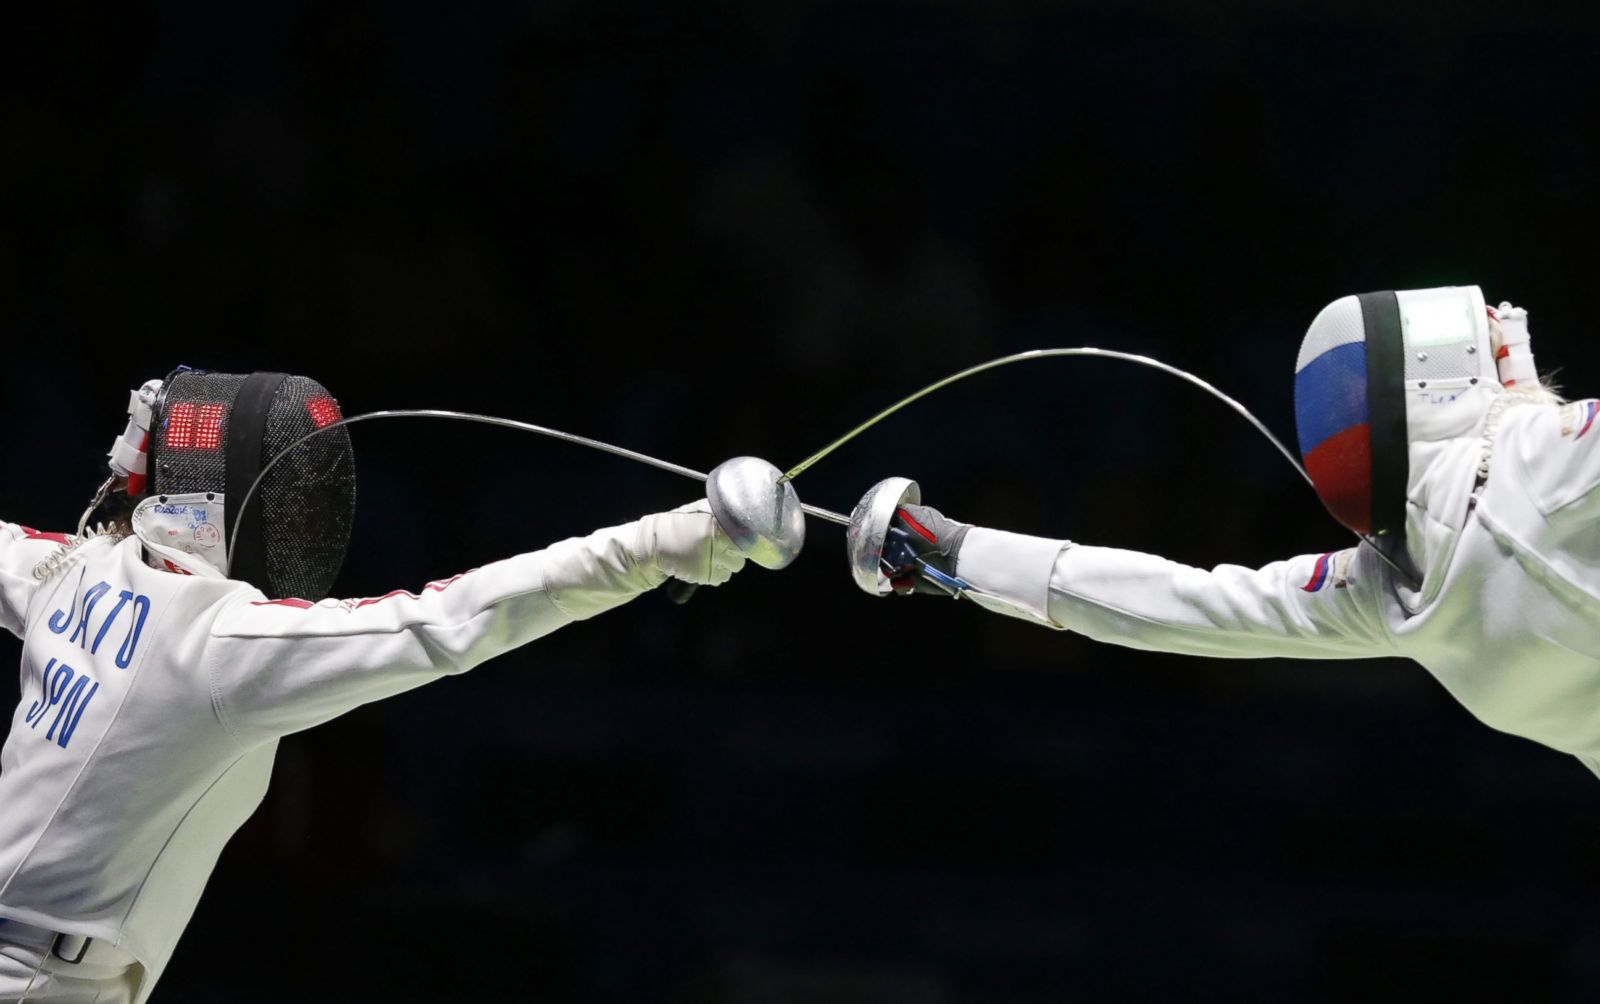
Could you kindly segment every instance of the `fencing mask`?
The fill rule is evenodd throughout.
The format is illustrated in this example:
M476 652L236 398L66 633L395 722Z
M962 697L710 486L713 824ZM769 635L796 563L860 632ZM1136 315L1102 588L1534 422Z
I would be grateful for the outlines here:
M1503 385L1536 379L1526 333L1526 312L1503 305L1500 311L1512 313L1503 324L1487 307L1478 286L1388 291L1342 297L1325 307L1310 324L1297 360L1294 397L1298 438L1306 469L1321 500L1339 523L1368 538L1391 559L1403 561L1413 444L1445 440L1474 432Z
M129 475L129 496L145 495L134 508L133 527L156 566L192 574L219 574L249 582L273 598L325 598L344 560L352 527L355 501L354 455L346 428L333 429L295 447L266 474L242 511L246 493L268 462L300 438L343 417L333 397L315 379L278 373L227 374L181 369L155 387L147 383L129 405L133 416L124 439L143 438L147 451L127 450L121 467L114 449L112 469ZM142 405L147 435L137 433Z

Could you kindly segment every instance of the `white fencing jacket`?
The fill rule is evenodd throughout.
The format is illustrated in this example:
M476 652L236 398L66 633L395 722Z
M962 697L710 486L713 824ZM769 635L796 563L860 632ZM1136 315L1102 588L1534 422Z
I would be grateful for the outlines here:
M264 798L279 737L330 719L363 704L460 672L576 620L593 616L661 583L665 574L654 562L640 561L639 522L552 545L407 592L360 600L269 601L253 586L213 574L180 575L147 566L138 540L92 539L79 547L66 567L41 584L33 576L35 565L56 551L65 538L0 523L0 624L23 639L22 692L0 760L0 917L106 941L136 956L146 971L138 1001L147 999L193 911L224 844Z
M1475 502L1471 495L1484 445L1482 434L1413 447L1408 506L1408 544L1425 577L1420 589L1406 588L1369 546L1293 558L1255 570L1227 564L1206 572L1151 555L973 528L959 552L959 572L984 606L1100 640L1145 649L1218 657L1347 658L1398 655L1420 662L1480 721L1575 755L1600 775L1600 423L1595 400L1564 405L1525 405L1506 410L1490 440L1493 448L1488 480Z

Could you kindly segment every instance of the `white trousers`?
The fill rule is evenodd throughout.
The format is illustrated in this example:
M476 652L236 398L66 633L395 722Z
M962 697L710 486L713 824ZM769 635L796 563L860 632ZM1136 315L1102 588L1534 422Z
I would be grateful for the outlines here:
M12 922L0 923L0 1004L34 1003L49 1004L132 1004L136 997L144 970L131 956L98 942L92 943L80 962L70 963L49 954L54 935L49 932Z

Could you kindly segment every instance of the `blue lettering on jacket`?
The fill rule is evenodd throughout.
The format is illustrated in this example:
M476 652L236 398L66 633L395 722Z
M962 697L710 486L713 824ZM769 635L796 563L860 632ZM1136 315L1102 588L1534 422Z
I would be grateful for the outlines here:
M36 731L51 709L56 709L56 713L45 734L46 741L54 741L63 749L67 748L83 714L98 690L99 684L87 674L80 673L68 665L51 658L40 674L41 691L39 700L33 702L25 716L24 722Z
M69 643L78 642L80 637L87 638L89 619L92 614L95 604L109 591L110 587L105 581L95 584L85 595L83 612L73 633L69 639Z
M51 631L57 634L63 633L72 622L77 609L78 594L81 589L84 571L80 570L78 585L74 590L72 596L72 603L66 611L57 610L48 621L48 625Z
M133 596L125 591L121 595L132 598L135 614L115 661L119 668L125 669L130 665L146 619L150 609L150 599L143 595Z
M151 605L149 597L126 590L119 590L117 599L95 632L90 630L97 603L111 591L111 585L104 581L93 584L86 592L82 588L82 573L77 587L74 591L71 604L64 610L59 609L49 618L48 628L58 635L66 632L69 626L76 625L68 640L95 655L117 619L126 611L125 633L115 658L116 666L125 669L132 663Z

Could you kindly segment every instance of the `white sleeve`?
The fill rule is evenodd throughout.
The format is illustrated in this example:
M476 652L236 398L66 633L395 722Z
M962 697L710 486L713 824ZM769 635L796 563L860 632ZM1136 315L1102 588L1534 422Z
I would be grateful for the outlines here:
M63 534L42 533L14 524L0 522L0 625L20 638L24 632L28 607L39 584L33 574L34 567L68 540Z
M1297 557L1255 570L1228 564L1207 571L1139 552L1087 546L975 528L966 536L959 557L959 575L987 596L977 598L983 605L1103 641L1137 648L1186 654L1239 658L1273 657L1344 658L1393 654L1393 643L1383 623L1378 600L1381 576L1375 559L1363 549Z
M666 576L648 554L639 522L568 540L427 585L418 593L399 591L376 598L309 603L298 600L265 601L254 590L230 601L213 625L206 655L216 710L224 725L245 743L255 743L319 724L359 706L465 670L571 623L611 609L660 584Z

